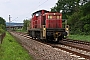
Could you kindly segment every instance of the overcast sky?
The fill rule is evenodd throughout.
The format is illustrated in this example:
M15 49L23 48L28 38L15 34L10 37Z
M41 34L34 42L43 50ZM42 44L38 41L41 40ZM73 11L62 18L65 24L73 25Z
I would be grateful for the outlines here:
M18 22L16 23L21 22L22 23L24 19L28 19L31 18L31 14L36 11L39 10L43 9L51 11L50 10L50 8L55 6L55 5L58 0L0 0L0 17L3 17L8 23L9 20L8 18L10 14L11 16L11 21L14 22Z

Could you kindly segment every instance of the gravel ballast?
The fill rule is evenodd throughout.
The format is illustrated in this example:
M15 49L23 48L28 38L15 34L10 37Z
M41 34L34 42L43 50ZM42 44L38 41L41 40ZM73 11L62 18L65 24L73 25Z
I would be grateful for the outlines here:
M22 45L24 48L28 50L30 55L32 55L35 59L36 60L79 60L80 57L76 56L73 55L73 57L71 53L68 53L59 49L51 47L52 46L47 45L37 41L30 39L28 39L18 34L16 34L12 32L10 33L17 38L18 38L18 40Z

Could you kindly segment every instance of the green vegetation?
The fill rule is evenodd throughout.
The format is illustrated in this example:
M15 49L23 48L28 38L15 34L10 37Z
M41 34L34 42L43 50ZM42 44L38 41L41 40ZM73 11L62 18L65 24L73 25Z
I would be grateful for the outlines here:
M0 29L0 34L5 32L6 31L1 28Z
M0 26L1 24L5 26L6 26L6 22L1 16L0 19ZM3 28L4 30L4 27Z
M90 11L87 10L90 10L89 6L90 8L90 2L89 2L87 3L83 6L80 8L79 7L79 11L74 13L70 16L69 15L68 24L70 25L71 33L74 34L80 34L83 35L81 34L85 35L89 35L90 33Z
M20 44L18 44L16 40L14 40L16 39L12 37L14 36L12 36L7 32L2 44L0 46L0 60L32 60L32 56L31 58L28 53L25 49L20 46Z
M0 33L4 33L6 29L6 24L4 23L6 23L4 19L1 17L0 18Z
M68 38L76 40L78 40L90 42L90 35L70 35Z
M28 26L29 28L30 20L24 20L23 23L24 21L23 31L27 31Z
M14 31L18 32L27 32L27 30L20 29L18 29Z
M56 12L60 12L62 9L62 17L63 15L62 19L67 19L68 21L68 25L70 26L70 30L71 34L76 34L85 35L89 35L90 33L90 0L81 0L83 1L79 0L58 0L58 1L55 6L51 8L51 11Z

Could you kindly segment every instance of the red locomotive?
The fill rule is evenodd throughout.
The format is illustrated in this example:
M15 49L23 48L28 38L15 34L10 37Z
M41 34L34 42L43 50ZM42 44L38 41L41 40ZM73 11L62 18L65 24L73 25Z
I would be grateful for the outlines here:
M65 28L62 28L62 14L60 13L54 12L50 12L46 10L41 10L37 11L32 14L31 25L30 24L31 27L28 31L30 36L33 38L42 39L44 39L48 41L53 41L58 42L64 38L64 36L66 36Z

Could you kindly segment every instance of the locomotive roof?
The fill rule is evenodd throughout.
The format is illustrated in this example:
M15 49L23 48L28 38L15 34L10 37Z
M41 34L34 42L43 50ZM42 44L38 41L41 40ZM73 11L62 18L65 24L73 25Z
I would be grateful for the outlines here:
M42 11L42 10L39 10L33 13L31 14L33 15L37 13ZM50 11L44 10L43 11L47 12L48 12Z

